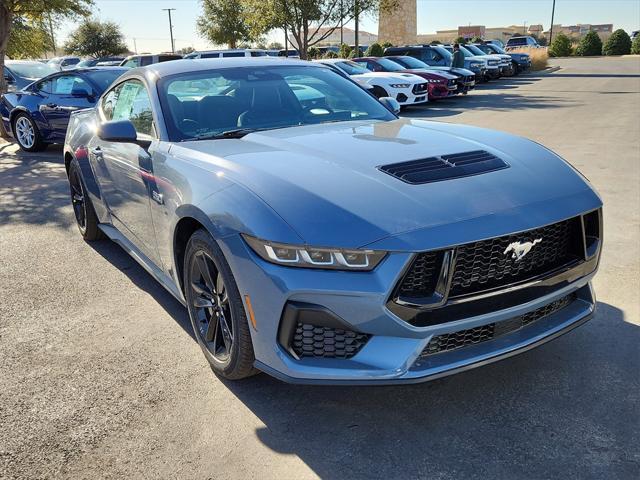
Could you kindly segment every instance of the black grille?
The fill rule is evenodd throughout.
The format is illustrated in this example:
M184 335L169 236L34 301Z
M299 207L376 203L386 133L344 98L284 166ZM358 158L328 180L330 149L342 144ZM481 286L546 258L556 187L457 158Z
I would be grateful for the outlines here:
M465 77L465 81L468 82L476 81L475 80L475 75L471 75L473 76L469 76Z
M584 254L580 218L568 220L525 232L464 245L457 248L456 262L449 296L453 297L471 294L520 282L552 271L583 258ZM512 251L508 251L512 243L537 242L528 253L518 261Z
M414 94L424 94L428 89L428 84L426 83L420 83L422 84L417 84L413 86L412 90Z
M421 184L474 175L507 168L508 166L503 160L488 152L481 150L455 154L439 156L387 165L379 168L384 172L410 184Z
M495 338L515 331L556 312L566 307L575 300L576 294L571 294L535 310L514 318L469 329L461 330L456 332L444 334L433 337L420 356L424 358L430 355L449 351L490 340Z
M429 297L434 293L440 271L443 256L443 252L426 252L418 255L417 256L404 276L397 291L397 295L409 297Z
M339 358L349 359L359 352L362 347L366 344L370 337L369 335L352 331L301 323L297 323L296 329L291 344L293 350L299 358L306 357Z

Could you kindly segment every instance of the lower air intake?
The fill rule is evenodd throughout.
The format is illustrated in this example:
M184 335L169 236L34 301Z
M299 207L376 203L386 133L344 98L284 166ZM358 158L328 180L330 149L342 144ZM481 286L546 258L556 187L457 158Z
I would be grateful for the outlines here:
M367 342L371 336L366 334L335 328L319 326L315 326L310 324L297 323L296 329L291 344L291 348L299 358L307 357L334 358L339 358L348 359L356 355Z
M477 327L444 334L433 337L419 357L424 358L436 354L454 350L468 346L491 340L505 334L511 333L533 323L566 307L575 300L576 294L571 294L548 304L540 308L517 317L506 320Z

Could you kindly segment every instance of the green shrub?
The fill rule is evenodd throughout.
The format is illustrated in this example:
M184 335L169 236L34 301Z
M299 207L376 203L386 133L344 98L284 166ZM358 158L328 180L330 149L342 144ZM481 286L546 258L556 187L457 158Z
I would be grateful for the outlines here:
M382 44L382 46L384 49L389 48L395 46L392 43L387 41Z
M338 53L335 52L331 50L329 50L324 54L323 58L327 59L338 58L339 58Z
M606 42L603 48L603 55L625 55L631 53L631 40L628 34L622 29L615 30Z
M636 54L636 55L640 54L640 34L637 34L632 43L631 52L632 54Z
M429 43L432 45L439 45L443 43L439 40L434 40Z
M460 36L454 40L454 43L462 44L466 44L467 40L464 37Z
M482 43L483 41L482 37L478 36L476 36L472 38L471 42L474 43Z
M374 43L369 46L365 52L365 56L380 57L382 57L384 53L384 50L382 46L378 43Z
M340 58L349 58L350 55L352 51L352 49L349 45L342 43L344 44L341 44L339 49L338 56Z
M309 60L316 59L320 58L321 54L320 49L314 46L308 49L307 55Z
M594 56L602 54L602 42L598 34L594 31L589 31L582 39L576 49L576 55L581 56Z
M555 36L551 45L548 50L549 55L553 57L558 57L571 56L572 52L571 40L564 33L560 33Z

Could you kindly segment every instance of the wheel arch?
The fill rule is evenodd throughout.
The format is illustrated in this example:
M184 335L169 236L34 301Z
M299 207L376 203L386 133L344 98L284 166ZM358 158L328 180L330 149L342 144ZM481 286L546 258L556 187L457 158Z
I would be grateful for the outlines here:
M208 232L214 239L217 237L215 228L211 221L203 211L192 205L183 205L177 209L176 213L180 217L174 228L172 244L173 248L173 258L176 274L180 289L184 293L184 261L187 243L191 237L197 230L202 229Z

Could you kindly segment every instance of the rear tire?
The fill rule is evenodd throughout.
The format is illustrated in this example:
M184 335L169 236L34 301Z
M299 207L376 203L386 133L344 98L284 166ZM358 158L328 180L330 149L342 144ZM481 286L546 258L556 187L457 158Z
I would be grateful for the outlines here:
M23 151L32 152L37 152L45 149L47 145L43 140L41 135L33 119L26 113L21 112L17 114L13 121L12 128L15 140Z
M255 358L248 321L240 294L232 272L220 248L208 232L202 229L193 234L189 240L186 248L183 277L186 302L195 336L203 352L215 374L230 380L242 379L260 373L254 366Z
M90 198L87 193L81 173L80 167L77 160L73 159L70 164L68 174L71 202L74 210L74 214L78 228L84 240L89 241L99 240L104 238L104 234L99 228L99 222Z

